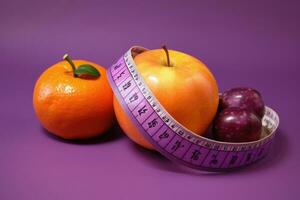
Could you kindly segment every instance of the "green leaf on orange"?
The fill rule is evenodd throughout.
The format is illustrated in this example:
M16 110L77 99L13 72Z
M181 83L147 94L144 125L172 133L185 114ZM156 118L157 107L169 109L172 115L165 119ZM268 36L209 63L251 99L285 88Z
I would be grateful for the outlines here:
M89 64L85 64L78 66L75 70L74 72L75 76L83 78L96 78L100 77L100 74L98 70L93 66Z

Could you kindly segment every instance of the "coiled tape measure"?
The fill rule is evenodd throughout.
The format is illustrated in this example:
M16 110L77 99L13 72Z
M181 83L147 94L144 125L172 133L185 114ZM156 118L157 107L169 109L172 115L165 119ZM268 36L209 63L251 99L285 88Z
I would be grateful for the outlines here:
M276 112L270 108L266 107L264 116L262 122L264 128L269 133L258 141L241 143L231 143L215 141L195 134L184 127L179 123L166 111L153 94L144 81L137 69L133 58L138 54L148 50L144 48L136 46L131 48L113 65L109 68L107 74L109 81L114 93L122 107L126 112L140 132L154 147L158 151L163 155L176 163L184 165L191 168L212 171L217 171L241 167L252 163L262 158L267 154L269 150L279 123L279 118Z

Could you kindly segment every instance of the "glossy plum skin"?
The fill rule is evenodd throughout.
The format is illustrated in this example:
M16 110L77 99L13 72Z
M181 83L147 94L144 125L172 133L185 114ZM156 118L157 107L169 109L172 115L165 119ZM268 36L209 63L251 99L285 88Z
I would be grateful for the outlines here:
M238 88L234 88L224 92L224 93L220 95L220 110L223 110L230 107L237 107L245 109L247 109L254 112L258 117L262 118L264 115L265 109L265 105L262 98L261 94L256 90L251 88L245 88L242 87Z
M261 119L252 112L246 109L239 108L235 107L231 107L224 110L219 113L214 122L213 127L213 137L217 140L225 142L248 142L257 140L260 138L262 127Z

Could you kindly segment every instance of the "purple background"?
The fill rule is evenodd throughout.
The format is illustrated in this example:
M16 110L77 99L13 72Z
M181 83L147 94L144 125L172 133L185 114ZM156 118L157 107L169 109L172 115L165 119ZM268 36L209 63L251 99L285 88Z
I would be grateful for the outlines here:
M171 199L215 198L232 199L299 199L299 143L300 137L298 125L299 78L300 50L299 1L231 1L159 1L137 1L120 2L112 0L106 1L43 1L31 0L25 1L1 0L0 5L0 85L1 89L0 110L0 200L29 199ZM50 136L41 127L34 114L32 106L32 93L34 84L39 75L49 66L60 60L63 54L67 52L74 58L84 58L98 63L104 66L109 66L132 45L140 45L150 48L158 48L163 42L173 49L180 50L200 58L208 65L218 81L221 91L236 86L251 86L258 89L263 95L266 103L279 113L281 120L280 128L270 155L264 160L247 168L232 173L216 174L199 173L187 170L172 163L158 154L141 149L128 140L122 133L117 126L105 136L86 144L69 143Z

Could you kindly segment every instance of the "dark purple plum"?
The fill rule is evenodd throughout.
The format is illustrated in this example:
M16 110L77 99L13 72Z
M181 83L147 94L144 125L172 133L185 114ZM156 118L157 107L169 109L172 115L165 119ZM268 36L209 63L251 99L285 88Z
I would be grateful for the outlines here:
M262 127L261 119L252 112L252 111L245 109L234 107L230 107L232 108L227 108L219 113L215 120L213 124L213 137L217 140L227 142L248 142L257 140L260 138Z
M241 87L239 88L234 88L224 92L220 97L220 110L223 110L230 107L237 107L250 110L254 112L258 117L262 118L264 115L265 110L265 106L261 95L257 90L250 88L245 88Z

